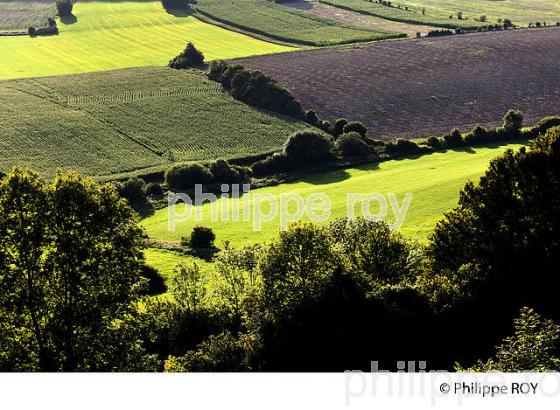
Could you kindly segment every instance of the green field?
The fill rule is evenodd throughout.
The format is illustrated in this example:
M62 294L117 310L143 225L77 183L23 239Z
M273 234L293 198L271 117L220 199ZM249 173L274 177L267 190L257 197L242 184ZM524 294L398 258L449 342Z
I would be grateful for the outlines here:
M426 8L428 14L434 14L444 16L455 14L459 11L463 12L465 16L472 18L477 18L482 15L486 15L489 22L496 23L497 19L509 18L515 23L522 25L526 25L530 22L546 22L554 24L560 20L560 2L555 0L469 0L404 0L401 3L417 9Z
M202 259L187 255L182 255L176 252L162 249L149 248L144 251L145 261L150 266L156 267L166 281L172 276L178 264L190 265L196 263L203 273L211 271L212 264Z
M0 169L9 169L14 165L29 166L50 176L60 167L72 169L91 176L116 176L123 173L150 168L164 169L174 162L213 160L220 157L228 159L269 152L278 149L284 142L289 134L308 125L294 120L254 109L236 100L220 90L219 84L209 81L201 72L152 67L128 69L70 76L0 81Z
M96 71L127 67L134 67L155 65L160 66L164 65L184 48L187 42L191 41L204 52L207 60L263 54L290 50L291 48L263 41L202 22L193 17L178 17L167 13L163 8L160 1L86 1L78 1L74 8L75 21L59 21L59 36L19 37L0 37L0 79L48 76Z
M509 148L518 148L522 144L511 144L499 146L472 148L435 153L417 158L406 158L362 166L355 168L311 175L299 181L256 190L251 194L270 194L277 198L283 193L297 193L306 198L315 193L324 193L329 196L332 204L332 218L346 216L346 193L379 193L385 195L394 192L400 205L407 191L414 195L400 232L411 238L422 241L433 228L444 212L453 208L457 203L459 192L468 180L477 180L487 168L489 161ZM252 222L243 221L242 215L239 222L227 221L211 221L211 204L203 204L202 209L203 221L197 222L192 219L182 222L177 222L175 231L168 231L168 209L157 210L154 215L143 220L142 224L150 237L161 239L178 241L181 237L189 234L193 226L199 224L210 226L217 235L217 246L222 246L226 240L236 247L252 243L264 243L279 231L279 218L264 225L262 231L254 231ZM175 213L180 216L184 210L184 204L175 205ZM241 200L240 209L245 209L243 204L246 199L252 208L251 199L245 196ZM218 199L217 204L220 210L223 199ZM293 203L290 203L290 212L294 211Z
M428 25L446 28L474 28L483 25L473 20L479 15L474 16L470 16L465 13L465 20L458 20L455 15L453 19L449 19L449 14L441 11L428 12L424 14L421 13L421 8L413 7L409 7L408 11L403 8L391 7L384 6L380 4L363 0L318 0L322 3L351 10L363 14L371 15L387 19L406 23ZM393 1L393 5L398 5L402 3Z
M365 41L370 41L399 36L399 33L347 26L341 24L334 21L322 18L310 13L284 7L267 0L199 0L196 6L197 11L219 22L282 41L315 46L320 46Z

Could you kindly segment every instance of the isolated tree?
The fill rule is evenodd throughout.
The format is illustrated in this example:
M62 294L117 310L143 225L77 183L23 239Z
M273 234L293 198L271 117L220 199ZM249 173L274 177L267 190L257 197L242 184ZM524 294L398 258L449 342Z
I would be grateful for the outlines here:
M48 183L33 172L15 169L0 184L0 308L3 330L0 351L15 353L0 356L0 367L15 370L69 371L80 370L111 370L122 353L121 347L126 344L115 320L131 310L133 301L138 297L144 235L131 209L111 185L99 185L74 173L58 174L52 183Z
M58 13L60 17L71 16L73 8L73 4L71 0L56 0L56 5Z
M204 62L204 56L202 52L196 49L196 48L190 41L186 46L185 50L171 60L168 65L172 68L179 69L184 69L189 68L200 67Z
M187 243L191 248L196 249L201 249L212 248L216 237L215 234L211 228L203 226L195 226L192 231Z

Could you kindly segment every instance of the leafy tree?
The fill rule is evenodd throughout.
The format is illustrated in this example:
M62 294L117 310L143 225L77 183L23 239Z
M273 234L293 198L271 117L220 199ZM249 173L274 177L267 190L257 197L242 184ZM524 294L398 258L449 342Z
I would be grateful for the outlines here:
M200 269L197 264L194 263L189 266L182 264L178 265L170 282L169 291L177 302L186 309L191 312L197 312L207 294L206 287Z
M336 145L343 157L365 157L372 152L367 144L359 134L355 132L352 132L345 134L336 140Z
M455 128L448 134L444 135L444 140L447 146L447 147L452 148L458 147L464 144L464 143L461 132L457 129Z
M519 307L520 303L532 305L555 319L560 316L556 301L556 290L560 282L557 271L560 260L560 190L560 127L555 127L534 141L534 146L530 150L523 148L516 152L510 150L497 159L492 161L488 170L477 186L470 181L461 192L458 207L446 214L445 219L438 224L432 236L429 251L434 275L445 275L455 283L467 279L457 274L464 265L473 265L479 273L466 282L471 294L487 299L487 303L493 304L493 294L499 290L502 308Z
M509 110L504 117L503 127L506 133L511 134L518 135L520 131L523 126L523 114L518 110Z
M289 162L299 166L311 166L316 164L335 160L334 149L334 144L332 138L315 131L301 131L295 133L290 136L284 145L283 152Z
M141 202L146 200L146 183L141 178L137 177L132 177L125 182L119 186L119 192L121 195L132 203L136 203Z
M200 67L204 62L204 56L202 52L196 49L196 48L190 41L186 47L184 51L170 61L168 65L172 68L179 69L184 69L189 68Z
M495 356L484 362L480 360L473 366L467 369L457 364L456 369L460 371L491 372L516 372L531 371L535 372L560 371L560 359L557 355L558 351L558 340L560 336L560 327L551 320L545 320L531 308L525 307L520 310L519 317L514 320L514 335L504 339L501 345L497 346Z
M99 185L74 173L58 173L53 182L48 183L33 172L15 168L0 184L0 314L3 328L7 331L0 339L0 351L7 352L0 356L0 368L14 370L72 371L79 370L114 370L120 361L119 356L138 353L134 341L122 339L132 332L120 333L119 319L133 312L133 303L139 296L144 236L131 209L111 185Z
M60 17L71 16L73 8L73 4L71 0L56 0L56 5L58 13Z

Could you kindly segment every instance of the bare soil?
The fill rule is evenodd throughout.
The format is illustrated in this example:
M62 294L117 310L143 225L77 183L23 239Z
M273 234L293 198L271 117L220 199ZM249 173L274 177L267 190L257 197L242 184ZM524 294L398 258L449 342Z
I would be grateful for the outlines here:
M520 109L524 114L527 123L536 122L546 115L560 115L560 27L496 32L367 44L262 56L238 60L248 68L259 69L273 77L286 87L301 101L305 108L315 109L323 119L332 119L343 117L364 122L370 130L371 135L394 137L411 137L441 134L455 127L465 131L478 124L489 126L499 126L504 113L510 108Z

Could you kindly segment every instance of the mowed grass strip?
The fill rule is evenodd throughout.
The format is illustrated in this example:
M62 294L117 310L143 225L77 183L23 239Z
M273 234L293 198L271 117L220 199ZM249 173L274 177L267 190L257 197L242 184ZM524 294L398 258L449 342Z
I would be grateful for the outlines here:
M290 134L309 126L303 122L252 108L234 99L198 71L178 70L162 67L145 67L59 77L14 80L0 82L0 147L0 169L9 169L15 165L32 167L46 175L51 175L59 168L72 169L91 176L108 177L154 167L164 170L174 163L188 161L207 161L219 158L231 159L267 153L279 149Z
M187 42L192 42L204 53L207 60L230 58L286 51L293 49L263 41L202 22L191 16L176 16L169 14L164 10L160 1L81 1L74 6L75 22L58 21L60 34L56 36L23 37L0 37L0 48L2 55L0 62L0 79L47 76L87 72L127 67L160 66L165 65L184 48Z
M178 241L183 236L189 235L194 225L203 225L211 227L217 236L217 245L222 247L225 241L236 247L254 243L264 243L278 233L280 226L279 216L270 222L262 224L262 229L255 232L253 219L244 220L245 205L254 213L253 195L271 195L278 202L281 194L296 193L307 199L311 194L322 193L329 197L332 205L330 219L347 216L347 193L367 194L376 193L384 195L394 193L400 205L407 193L412 193L413 197L400 232L413 239L424 241L445 212L456 206L460 191L468 180L475 181L485 172L491 159L502 153L508 148L517 149L523 144L508 144L510 145L492 146L439 152L417 158L406 158L362 166L355 168L310 175L299 181L260 189L253 191L251 196L245 196L239 201L240 215L239 221L227 220L218 216L218 220L212 220L212 204L204 203L201 210L202 220L196 221L194 216L184 222L175 217L175 230L169 230L169 211L180 217L184 212L186 207L182 203L174 205L173 209L161 209L141 222L149 236L153 238ZM218 199L214 206L221 211L224 199ZM290 202L289 213L295 213L295 203ZM264 201L262 208L266 214L270 209ZM392 222L390 207L387 221ZM372 207L371 212L375 214L379 210ZM228 208L232 216L231 202ZM357 207L355 215L360 215Z
M287 42L312 46L321 46L378 40L404 36L404 34L394 31L351 26L342 24L333 20L320 17L315 14L286 7L267 0L199 0L195 9L201 14L222 23L274 39Z
M428 15L438 15L445 17L451 15L455 17L457 12L462 11L464 15L472 19L485 15L489 23L496 24L499 19L509 18L515 23L519 25L525 26L530 22L547 22L550 24L554 24L560 20L560 2L557 0L501 0L497 1L485 0L404 0L401 4L420 10L425 7Z

